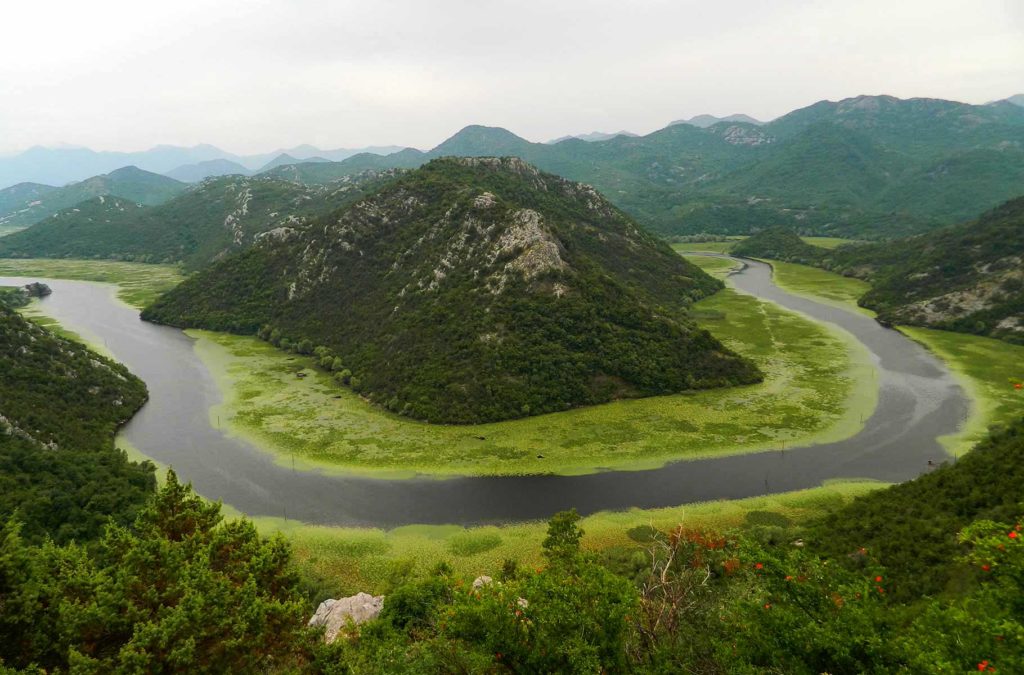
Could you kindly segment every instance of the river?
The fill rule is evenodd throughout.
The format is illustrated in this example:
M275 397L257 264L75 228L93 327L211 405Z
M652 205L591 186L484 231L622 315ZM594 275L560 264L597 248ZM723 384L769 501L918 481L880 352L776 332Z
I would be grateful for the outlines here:
M840 442L731 456L675 462L661 468L642 471L613 471L577 476L542 476L381 479L295 470L276 464L268 453L211 425L208 410L222 400L215 381L194 351L193 340L179 330L140 321L138 311L116 300L114 286L59 279L45 280L55 292L40 301L39 308L69 329L98 341L148 385L151 399L123 429L123 437L147 456L172 468L206 498L218 499L250 515L285 517L314 524L392 527L414 523L476 525L546 518L560 510L575 507L582 515L602 510L663 507L717 499L733 499L813 487L833 478L867 478L893 482L911 479L946 457L936 438L956 431L968 415L969 401L946 367L918 344L860 314L787 293L774 284L770 265L748 260L745 267L729 277L735 288L847 330L870 350L878 369L879 404L858 435ZM0 285L17 285L38 279L5 277Z

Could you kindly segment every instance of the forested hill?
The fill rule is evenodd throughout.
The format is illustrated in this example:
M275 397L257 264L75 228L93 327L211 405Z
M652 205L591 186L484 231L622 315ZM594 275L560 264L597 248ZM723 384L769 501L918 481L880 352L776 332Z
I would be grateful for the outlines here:
M756 369L687 319L688 303L717 291L722 284L684 260L587 186L542 173L517 158L439 159L388 184L373 195L309 226L274 229L249 251L226 259L184 282L142 313L145 319L169 324L263 334L279 345L317 352L324 361L336 360L356 389L396 412L436 422L482 422L546 412L621 398L753 382L761 378Z
M186 185L169 177L141 170L132 165L59 188L32 184L19 184L0 191L0 225L8 227L25 227L44 220L61 210L72 208L85 201L100 196L111 196L139 204L153 205L163 203L186 189Z
M828 250L808 245L792 230L769 229L745 240L732 249L735 254L809 264L869 280L872 288L859 303L878 312L884 322L919 325L990 336L1024 344L1024 201L1023 197L1005 203L974 220L921 235L878 244L851 245Z
M38 257L107 258L146 262L184 262L188 269L198 268L232 251L245 248L260 234L275 227L294 226L356 200L396 173L391 171L365 172L340 178L325 185L307 186L291 181L260 177L230 176L207 179L167 202L154 207L143 207L124 200L100 196L62 211L27 229L0 239L0 257Z
M1021 510L1019 486L1024 479L1024 423L1023 419L1002 430L997 431L956 462L944 465L914 480L863 496L844 508L820 520L813 529L813 546L822 553L836 560L851 560L848 556L863 547L890 572L889 587L901 600L942 593L950 580L965 573L963 569L950 563L961 549L956 535L971 522L982 519L1013 521L1019 517Z
M113 444L114 432L147 400L145 385L120 365L97 355L77 343L63 339L28 321L0 302L0 524L15 514L24 525L23 535L33 540L48 536L60 541L91 539L99 535L109 517L120 523L129 523L155 486L152 465L130 462Z

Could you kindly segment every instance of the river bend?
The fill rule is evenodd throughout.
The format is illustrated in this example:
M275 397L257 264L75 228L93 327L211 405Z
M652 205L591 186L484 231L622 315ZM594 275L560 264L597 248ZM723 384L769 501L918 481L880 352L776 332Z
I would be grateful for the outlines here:
M132 445L161 464L170 465L203 496L221 500L252 516L282 516L315 524L390 527L416 523L475 525L547 518L555 512L575 506L583 515L601 510L663 507L717 499L733 499L814 487L834 478L866 478L894 482L913 478L946 456L936 438L956 431L968 414L969 402L947 368L919 344L863 315L787 293L774 284L769 264L745 260L746 266L729 278L734 288L847 330L870 350L878 370L879 404L861 432L845 441L755 453L675 462L654 470L613 471L577 476L531 476L388 480L290 469L275 463L272 455L211 425L208 410L222 400L215 381L194 351L193 340L179 330L140 321L138 311L116 300L114 286L77 281L47 280L54 293L40 301L40 309L68 328L98 341L148 385L151 399L121 431ZM37 278L0 278L0 285L24 284Z

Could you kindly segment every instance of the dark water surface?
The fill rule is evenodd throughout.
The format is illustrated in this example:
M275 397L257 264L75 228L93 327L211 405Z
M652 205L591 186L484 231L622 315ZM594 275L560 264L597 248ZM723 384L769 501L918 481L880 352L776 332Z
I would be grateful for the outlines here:
M904 481L926 471L928 460L941 460L945 453L935 438L955 431L967 416L969 402L944 365L915 342L865 316L786 293L773 284L769 265L748 260L746 268L730 277L735 288L848 330L871 351L879 370L879 404L861 433L842 442L718 458L681 461L654 470L609 472L579 476L490 477L390 480L329 475L314 471L297 471L275 464L271 456L241 439L228 437L209 423L208 409L222 400L213 378L193 351L193 340L178 330L142 322L137 311L115 300L113 286L66 280L46 280L54 292L39 307L69 329L103 342L114 356L148 384L151 399L123 430L124 437L147 456L172 467L202 495L225 502L250 515L286 516L311 523L391 527L413 523L470 525L546 518L559 510L574 507L584 514L602 510L663 507L708 500L739 498L813 487L831 478L869 478L891 481ZM22 284L36 279L0 278L0 285Z

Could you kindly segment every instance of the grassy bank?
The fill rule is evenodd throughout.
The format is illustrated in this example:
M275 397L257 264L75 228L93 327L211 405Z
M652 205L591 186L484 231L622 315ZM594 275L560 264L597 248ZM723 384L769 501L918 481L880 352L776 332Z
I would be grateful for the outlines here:
M151 302L156 296L180 283L184 278L176 266L109 261L46 259L0 259L0 276L17 276L79 280L116 284L119 288L118 299L139 309Z
M778 261L769 261L773 268L773 278L780 287L793 294L811 298L821 302L860 313L872 317L876 316L873 311L857 306L857 300L871 287L867 282L857 279L843 276L814 267Z
M941 440L952 454L959 455L969 450L986 435L988 428L1005 424L1024 415L1024 390L1015 389L1013 384L1024 380L1024 347L985 337L924 328L901 326L899 330L924 346L941 358L954 372L972 400L972 412L963 429L956 435Z
M674 459L753 451L788 445L827 442L853 436L874 407L876 395L868 353L848 337L801 316L728 289L695 305L695 316L701 324L735 350L755 360L768 377L759 385L626 401L500 423L468 426L429 425L394 415L369 404L315 368L309 358L286 354L254 338L196 331L198 353L217 378L225 394L225 404L211 413L262 447L276 453L279 461L351 472L380 473L397 476L418 473L442 475L574 474L606 468L647 469ZM697 261L720 274L729 262L705 258Z
M361 592L381 592L392 577L411 572L423 573L444 560L460 575L496 574L506 559L516 561L520 567L530 568L541 565L541 544L547 531L545 522L530 522L499 526L467 528L456 526L410 526L390 530L310 526L297 521L258 517L255 524L265 533L281 532L289 539L297 566L307 577L318 581L325 593L335 597ZM785 494L729 501L719 501L661 509L602 512L584 518L581 524L586 533L582 545L592 551L606 551L620 547L639 548L651 526L665 531L680 524L722 530L756 525L796 523L834 508L883 485L878 482L832 482L822 487Z
M709 252L728 253L736 243L746 238L745 236L733 236L724 241L672 243L672 248L680 253L695 252ZM802 238L806 243L826 249L834 249L844 244L861 243L856 240L832 237L822 237L806 236Z

